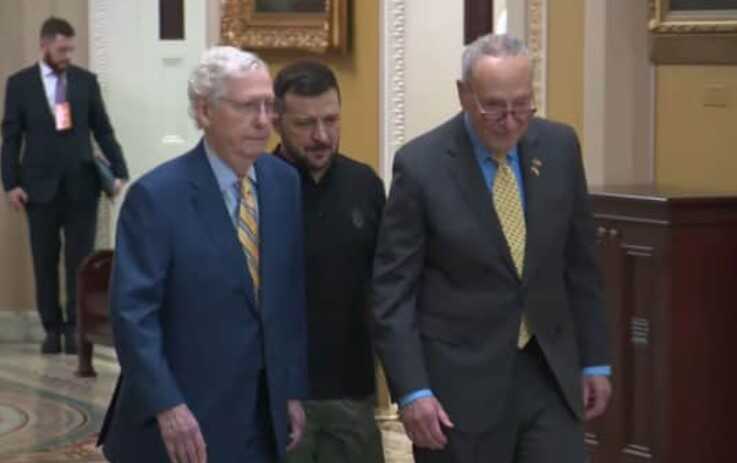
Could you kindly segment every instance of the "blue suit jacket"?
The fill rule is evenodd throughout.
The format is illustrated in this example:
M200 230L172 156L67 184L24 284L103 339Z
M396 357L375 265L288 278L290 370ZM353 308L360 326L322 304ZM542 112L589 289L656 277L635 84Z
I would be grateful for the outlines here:
M114 462L167 462L155 415L178 404L186 403L197 418L207 446L208 461L221 462L257 461L260 443L276 444L275 453L281 457L288 442L287 400L303 398L307 395L305 303L301 200L298 175L292 168L270 156L262 156L255 164L259 184L261 287L257 307L246 260L201 142L194 150L154 169L131 187L122 208L118 225L110 304L117 353L123 370L100 436L107 457ZM266 377L268 403L259 387Z

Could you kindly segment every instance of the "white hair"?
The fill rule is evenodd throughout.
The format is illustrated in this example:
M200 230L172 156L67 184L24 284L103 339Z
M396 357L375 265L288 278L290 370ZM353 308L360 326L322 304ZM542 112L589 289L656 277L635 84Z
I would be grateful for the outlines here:
M193 70L188 81L187 89L190 105L189 111L199 128L201 123L197 120L195 108L201 100L205 99L214 104L224 94L224 83L229 78L240 75L256 69L267 69L266 63L255 54L229 46L216 46L210 48L203 53L199 63Z
M488 34L478 38L466 47L462 56L462 80L468 83L472 75L473 67L479 59L486 56L501 57L509 57L524 56L529 58L529 52L523 41L507 34Z

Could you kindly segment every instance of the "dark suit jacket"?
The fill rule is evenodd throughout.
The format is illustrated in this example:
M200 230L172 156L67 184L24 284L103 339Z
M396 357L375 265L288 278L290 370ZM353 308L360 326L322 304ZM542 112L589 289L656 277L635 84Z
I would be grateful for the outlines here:
M534 118L519 145L525 188L527 237L523 279L518 278L490 195L473 152L461 114L439 127L406 144L396 155L392 185L379 237L374 280L374 307L376 344L387 373L395 399L422 388L431 388L460 430L483 431L493 425L508 394L521 314L525 314L572 411L582 416L581 368L609 363L609 354L600 289L600 280L594 254L594 235L586 184L577 137L570 127ZM539 161L539 177L532 172L533 160Z
M67 69L67 98L71 106L73 126L71 130L60 132L56 131L53 117L45 92L39 65L35 64L11 76L7 82L4 118L2 124L2 179L6 191L21 186L29 196L29 202L46 203L53 199L64 179L67 194L74 200L86 200L99 198L101 186L94 164L90 133L94 134L95 138L111 165L112 171L117 178L128 178L128 173L121 149L114 136L114 132L105 110L99 86L95 75L79 67L71 66Z
M122 370L118 389L108 412L108 422L101 437L107 457L115 462L167 462L156 419L157 413L185 402L199 422L207 446L208 462L243 462L253 458L254 440L264 436L264 421L259 416L259 378L266 372L272 429L267 428L266 437L276 439L276 454L283 454L288 440L287 399L304 398L307 393L304 271L300 190L297 172L272 156L263 156L255 163L259 205L261 286L257 307L246 259L202 144L192 151L162 165L141 178L130 188L120 215L111 288L110 305L116 347Z

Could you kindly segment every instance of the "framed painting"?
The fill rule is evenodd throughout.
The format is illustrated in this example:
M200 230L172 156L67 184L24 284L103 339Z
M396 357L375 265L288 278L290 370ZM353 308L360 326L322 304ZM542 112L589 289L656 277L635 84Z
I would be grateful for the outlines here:
M223 13L221 21L221 43L251 50L299 50L320 53L331 51L346 52L348 48L348 0L223 0Z
M737 0L649 0L650 14L649 28L651 37L651 57L656 64L737 64Z

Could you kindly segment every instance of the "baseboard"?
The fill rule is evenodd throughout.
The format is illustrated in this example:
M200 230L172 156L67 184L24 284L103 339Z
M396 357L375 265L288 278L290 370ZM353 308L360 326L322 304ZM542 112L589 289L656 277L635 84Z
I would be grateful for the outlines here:
M45 334L38 313L34 310L24 310L0 309L0 343L4 343L13 342L17 343L28 342L41 342Z
M36 311L28 310L0 309L0 344L5 343L41 343L45 335L39 315ZM94 357L99 360L107 361L117 363L117 356L114 348L99 345L95 345L94 350Z

